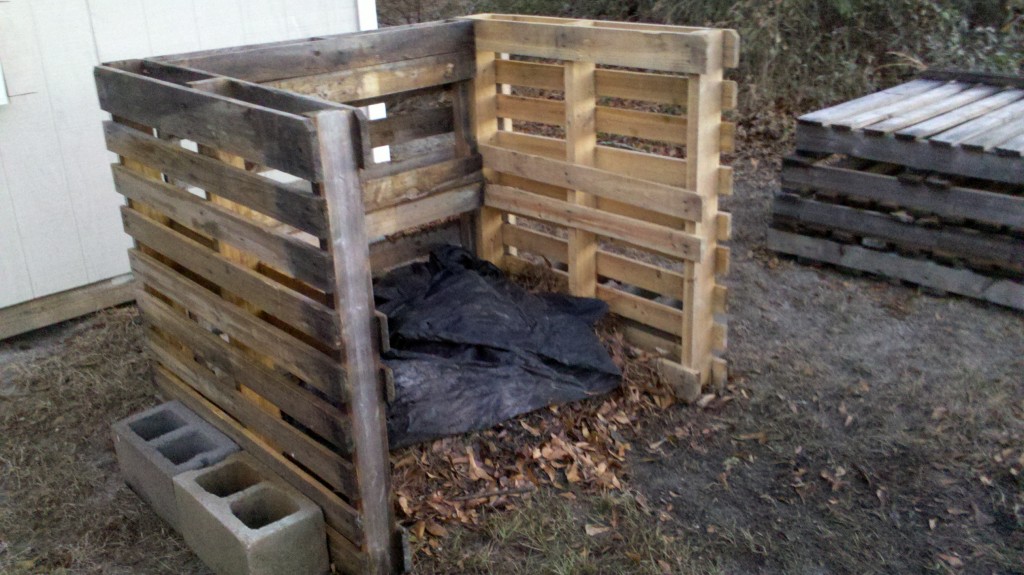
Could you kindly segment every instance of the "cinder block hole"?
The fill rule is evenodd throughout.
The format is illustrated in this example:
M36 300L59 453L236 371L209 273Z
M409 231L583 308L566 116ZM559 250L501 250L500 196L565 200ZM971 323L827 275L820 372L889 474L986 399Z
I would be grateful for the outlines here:
M250 529L259 529L285 518L299 510L298 504L279 490L269 487L252 493L232 503L230 507L233 514Z
M202 453L213 450L216 446L212 440L198 432L193 432L185 434L158 448L158 451L175 465L181 464L190 460L194 457Z
M197 478L196 483L208 492L219 497L225 497L244 490L260 482L262 478L256 470L240 461L234 461L226 465Z
M165 409L129 424L129 428L137 435L146 441L158 438L187 424L181 417L169 409Z

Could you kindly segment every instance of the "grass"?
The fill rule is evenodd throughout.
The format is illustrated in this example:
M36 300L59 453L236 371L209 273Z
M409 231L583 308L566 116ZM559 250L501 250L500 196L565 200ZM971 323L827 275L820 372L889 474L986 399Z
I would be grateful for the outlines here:
M685 543L668 534L659 520L643 509L634 496L627 494L590 495L547 491L537 494L516 510L488 516L478 530L460 529L417 565L417 572L489 573L571 575L595 575L607 573L623 573L654 575L673 572L682 565L693 566Z

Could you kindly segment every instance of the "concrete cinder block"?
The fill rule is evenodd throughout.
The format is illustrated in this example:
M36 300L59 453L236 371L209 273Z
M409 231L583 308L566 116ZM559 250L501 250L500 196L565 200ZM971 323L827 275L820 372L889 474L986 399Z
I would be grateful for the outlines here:
M186 471L201 469L218 462L239 449L234 442L176 400L158 406L115 423L112 427L115 450L121 471L127 483L166 521L175 529L179 529L172 477Z
M174 478L175 491L183 535L187 544L218 575L321 575L329 572L325 526L321 509L245 453L238 453L207 469L184 473Z

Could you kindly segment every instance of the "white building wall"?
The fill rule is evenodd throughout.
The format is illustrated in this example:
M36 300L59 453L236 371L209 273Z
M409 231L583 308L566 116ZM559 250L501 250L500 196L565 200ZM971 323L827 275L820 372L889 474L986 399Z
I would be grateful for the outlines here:
M116 158L105 150L100 123L108 116L99 110L91 67L103 62L349 32L377 27L374 0L0 0L0 58L9 104L0 106L0 308L107 279L127 272L129 239L122 231L118 207L123 201L113 188L109 166Z

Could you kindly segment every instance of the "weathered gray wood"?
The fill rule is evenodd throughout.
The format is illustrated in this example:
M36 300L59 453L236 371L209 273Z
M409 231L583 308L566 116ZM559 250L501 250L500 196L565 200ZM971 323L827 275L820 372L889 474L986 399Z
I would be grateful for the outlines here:
M834 128L841 129L859 129L869 125L892 117L899 114L921 108L942 100L951 98L970 87L966 84L955 82L943 85L923 93L905 97L886 105L875 107L871 109L843 119L831 122Z
M337 318L331 309L256 272L231 260L199 243L131 209L123 208L122 213L125 232L142 244L156 251L204 279L223 288L270 315L333 349L340 349L341 344L338 334Z
M864 132L873 135L883 135L918 124L992 95L999 91L997 87L987 86L976 86L949 97L928 105L912 107L879 122L865 127Z
M337 408L301 387L295 382L256 361L241 350L225 341L150 294L144 294L139 297L139 305L148 323L158 329L161 336L167 336L187 346L189 351L201 358L203 363L214 367L218 374L215 380L228 379L231 389L240 384L250 389L314 432L345 454L351 453L350 424L347 415ZM345 482L351 486L351 480L346 478Z
M914 125L896 131L895 136L900 139L910 140L929 137L955 127L1024 98L1024 90L1004 90L987 97Z
M355 491L353 468L352 464L330 449L284 421L265 412L253 402L241 396L236 389L236 382L225 380L206 367L199 364L191 356L156 335L149 337L149 348L161 365L157 369L165 369L198 391L250 429L257 429L259 433L316 475L338 492L351 496Z
M98 65L95 74L101 108L115 116L155 128L158 133L191 140L306 179L318 180L320 172L319 160L314 153L317 143L312 124L308 118L232 99L164 81Z
M370 212L420 198L430 194L483 181L482 168L482 160L480 156L462 157L418 168L387 177L374 179L364 179L363 188L363 198L366 211Z
M947 218L964 218L996 225L1004 225L1017 230L1024 230L1024 197L954 186L940 189L920 183L914 183L891 176L828 166L818 166L808 165L798 160L785 162L782 171L782 184L784 188L829 192L853 198L875 201L908 209L925 211Z
M964 144L981 136L980 140L984 142L986 135L1004 128L1007 123L1011 123L1024 116L1024 100L1011 104L929 138L929 142L934 145L945 146L954 146ZM984 144L979 148L984 149Z
M473 50L473 22L463 21L451 21L392 27L368 32L343 34L298 41L290 41L207 51L158 58L158 60L258 83L326 73L339 70L379 65L438 54Z
M131 274L125 274L84 286L27 301L0 309L0 341L8 338L95 312L131 301L134 297L134 289Z
M452 108L448 106L414 111L395 115L390 115L386 118L369 122L369 132L372 147L376 147L402 143L417 139L438 135L452 131L454 126Z
M312 76L307 76L273 82L275 87L304 94L312 94L324 99L340 102L351 102L378 98L397 93L417 91L434 86L443 85L466 80L472 77L475 68L472 52L463 51L435 55L402 61L382 66L353 68Z
M1015 138L998 146L997 150L996 150L999 155L1013 157L1021 157L1024 153L1024 133L1022 135Z
M920 285L982 300L1024 311L1024 284L1005 279L987 277L971 270L949 268L928 260L922 260L903 257L895 253L880 252L851 245L841 244L824 239L804 236L770 228L768 232L768 247L774 251L911 282Z
M277 365L291 372L336 401L343 401L347 398L342 369L338 362L280 329L230 303L151 257L132 249L130 256L133 270L142 282L175 301L258 353L272 358Z
M206 156L191 152L174 143L162 140L115 122L104 122L104 130L108 149L121 156L137 161L165 174L172 179L182 181L260 212L291 226L319 237L325 237L327 228L323 199L316 197L308 183L301 181L291 184L280 183Z
M371 575L391 575L401 563L393 537L396 532L390 485L389 453L386 430L385 398L381 378L378 343L374 333L374 304L371 280L371 270L357 155L353 142L360 137L355 113L332 111L315 115L321 146L319 153L326 177L320 187L328 205L329 220L332 234L329 249L333 259L334 284L338 287L333 300L340 320L342 340L346 342L344 353L345 375L351 395L352 436L355 447L356 475L363 522L367 573Z
M459 245L461 241L461 227L459 221L448 221L438 226L434 226L421 231L381 240L370 245L370 256L374 276L378 277L395 268L417 260L426 258L433 248L443 245Z
M798 121L803 124L826 126L848 117L922 93L940 86L944 82L924 80L915 80L885 90L798 117Z
M989 151L1020 136L1024 136L1024 107L1022 107L1017 116L1007 120L1002 124L988 131L972 137L961 144L964 148L974 151Z
M132 200L151 206L178 223L252 254L273 267L323 291L330 291L332 285L330 277L330 259L327 253L316 246L240 215L225 207L206 201L180 188L151 179L115 164L112 168L117 191Z
M804 224L821 226L890 241L902 246L926 250L965 258L976 264L989 264L1019 273L1024 272L1024 241L1015 241L1006 237L967 233L943 228L931 229L901 222L889 216L864 210L805 199L791 194L779 194L773 204L773 216Z
M1015 184L1024 184L1024 163L1017 158L999 156L995 154L974 152L957 147L932 146L925 141L909 141L888 137L871 136L859 131L842 132L819 126L799 125L797 129L797 151L845 154L860 158L883 162L899 161L902 165L917 169Z

